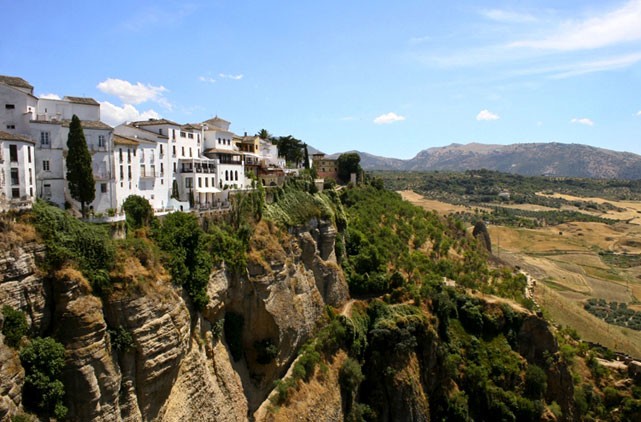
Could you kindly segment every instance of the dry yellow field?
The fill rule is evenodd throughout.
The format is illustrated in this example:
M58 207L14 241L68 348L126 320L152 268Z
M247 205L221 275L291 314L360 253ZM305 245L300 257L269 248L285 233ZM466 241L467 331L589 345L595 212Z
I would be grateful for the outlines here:
M603 217L621 221L613 225L591 222L574 222L534 229L488 225L494 255L513 265L518 266L529 273L536 279L535 298L557 323L575 328L583 338L641 357L641 332L610 325L583 310L583 301L592 297L613 301L629 303L631 308L641 309L641 267L624 268L609 264L602 259L598 252L611 252L617 254L641 254L641 202L625 201L607 201L601 198L581 198L564 195L552 195L574 201L608 202L624 210L598 214ZM472 211L470 207L457 206L425 198L413 192L401 192L403 198L423 208L445 214L460 211ZM542 210L546 208L527 204L510 207L533 210Z
M556 193L552 194L537 193L537 195L565 199L571 201L579 201L601 203L609 203L617 207L626 210L624 211L609 211L605 214L601 213L599 215L606 218L628 221L634 224L641 224L641 201L614 201L603 199L604 198L592 197L586 198Z
M407 201L430 211L434 211L439 214L444 215L459 212L473 212L474 208L466 206L455 205L435 200L428 199L423 196L412 191L407 190L405 191L398 191L402 198ZM481 210L485 208L477 208Z

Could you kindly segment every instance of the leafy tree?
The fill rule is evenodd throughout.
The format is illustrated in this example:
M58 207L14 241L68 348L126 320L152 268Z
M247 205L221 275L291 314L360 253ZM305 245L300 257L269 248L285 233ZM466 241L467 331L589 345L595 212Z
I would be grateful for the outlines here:
M63 404L63 399L65 392L64 385L60 379L65 365L64 346L52 338L36 338L20 352L21 363L25 370L25 380L23 398L28 405L34 406L42 411L52 414L57 418L61 419L65 417L67 409Z
M5 337L6 343L14 348L18 346L20 341L27 331L28 327L25 315L22 311L16 310L10 306L4 305L2 308L2 312L4 316L4 321L2 329L2 333Z
M286 161L297 166L303 158L303 145L301 141L295 138L290 135L286 136L277 138L277 142L278 152L279 156L285 157Z
M257 132L256 136L263 140L268 140L273 136L264 128Z
M81 203L81 211L84 219L86 216L86 204L92 202L95 198L95 181L93 176L92 163L92 158L88 149L83 129L79 118L74 113L69 128L69 132L67 141L68 153L66 159L67 171L66 176L68 183L70 193L73 198Z
M474 226L472 233L474 237L478 239L487 251L491 253L492 252L491 239L489 233L485 224L483 221L478 221Z
M154 214L153 210L148 200L138 195L129 195L123 204L122 207L126 214L126 219L127 223L131 228L135 229L144 227L150 224Z
M340 155L337 161L338 172L338 176L341 181L345 182L349 182L351 174L354 173L359 174L362 170L360 166L360 156L356 153L346 153Z
M156 230L155 237L158 244L166 254L166 264L172 276L174 282L184 287L197 309L203 309L209 300L206 291L213 260L207 251L205 235L194 215L180 212L174 212L165 217L161 226Z

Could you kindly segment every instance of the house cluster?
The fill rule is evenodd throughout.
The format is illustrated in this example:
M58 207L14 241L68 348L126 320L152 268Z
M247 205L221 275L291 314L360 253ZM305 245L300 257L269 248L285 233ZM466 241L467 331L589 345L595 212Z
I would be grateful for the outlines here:
M285 160L279 156L275 145L256 136L239 136L230 131L230 122L217 117L198 123L180 124L164 119L154 119L125 123L113 128L100 120L100 103L90 98L67 96L61 99L38 98L34 95L32 86L20 77L0 76L0 212L12 208L27 207L38 197L60 206L79 208L79 204L69 195L66 179L67 140L71 118L74 114L79 117L91 156L95 185L95 199L89 206L94 214L114 214L119 212L126 198L134 194L146 198L155 210L221 209L228 206L230 196L239 191L251 189L254 182L268 186L281 185L285 175Z

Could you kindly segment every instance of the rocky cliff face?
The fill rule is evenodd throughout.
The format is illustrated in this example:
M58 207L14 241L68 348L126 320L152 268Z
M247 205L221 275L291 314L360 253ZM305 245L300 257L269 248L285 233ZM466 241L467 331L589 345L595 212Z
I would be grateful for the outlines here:
M336 233L329 223L313 222L310 226L291 234L282 233L274 227L260 226L269 250L255 244L247 272L233 275L222 269L211 274L208 290L211 299L203 313L195 312L175 286L159 280L142 288L118 289L108 297L101 300L95 296L81 274L71 269L64 269L54 274L40 274L35 264L45 249L33 241L16 242L11 249L0 253L0 305L7 304L27 314L31 335L52 335L66 347L66 364L64 376L70 419L103 421L190 420L244 421L267 395L276 379L284 373L300 346L315 332L327 303L338 307L348 298L347 286L333 252ZM25 376L16 351L0 343L0 420L21 410L21 391ZM221 319L231 312L241 315L245 322L241 333L245 354L237 361L233 360L223 338L217 332ZM267 339L278 347L278 355L268 363L259 363L255 343ZM128 333L130 340L124 345L112 336Z

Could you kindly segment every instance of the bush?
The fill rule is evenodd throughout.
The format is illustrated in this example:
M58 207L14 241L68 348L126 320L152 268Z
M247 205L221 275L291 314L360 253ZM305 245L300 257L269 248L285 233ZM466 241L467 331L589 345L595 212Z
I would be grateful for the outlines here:
M256 361L260 364L265 365L269 363L275 359L278 354L278 347L271 338L267 338L259 341L254 341L254 348L257 354Z
M135 347L135 343L132 334L124 327L121 325L114 329L109 329L108 332L109 333L112 347L119 352L127 351Z
M25 381L23 393L23 399L27 405L31 405L60 419L64 418L68 410L63 404L63 398L65 393L64 386L60 378L65 365L64 346L48 336L47 338L36 338L20 352L20 358L25 371Z
M211 257L207 251L204 233L194 215L180 212L175 212L166 216L161 226L156 229L154 236L161 249L166 252L165 261L174 282L184 288L194 304L195 308L201 310L210 301L206 291L210 273L213 265Z
M80 221L57 208L49 205L41 201L37 201L33 207L35 218L35 225L38 232L42 237L46 246L46 263L54 268L60 268L65 262L74 262L88 279L94 284L94 275L101 270L108 270L113 267L115 256L115 250L108 234L104 227Z
M525 392L530 398L537 399L541 398L545 393L547 389L547 376L544 370L538 366L533 364L529 364L527 368L525 378Z
M17 348L23 336L26 334L28 327L27 321L24 313L18 310L13 309L11 306L5 305L2 308L2 312L4 316L4 323L2 329L2 333L5 337L5 343L12 347Z
M153 210L148 200L138 195L129 195L123 204L122 207L126 215L126 221L130 228L136 229L151 225L150 224L154 214Z

